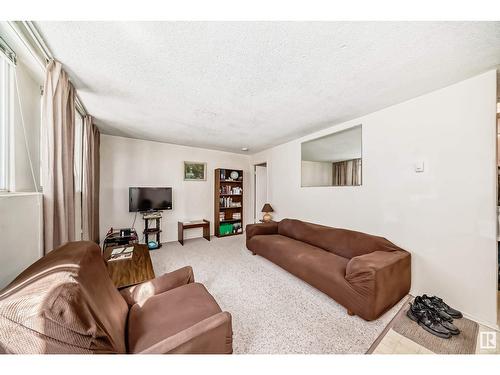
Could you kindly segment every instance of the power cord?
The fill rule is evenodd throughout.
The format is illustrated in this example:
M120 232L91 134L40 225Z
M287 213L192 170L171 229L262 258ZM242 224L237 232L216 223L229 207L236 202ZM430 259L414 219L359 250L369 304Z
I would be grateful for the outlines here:
M133 223L132 224L131 229L134 229L135 231L135 224L137 215L137 211L136 210L134 217Z

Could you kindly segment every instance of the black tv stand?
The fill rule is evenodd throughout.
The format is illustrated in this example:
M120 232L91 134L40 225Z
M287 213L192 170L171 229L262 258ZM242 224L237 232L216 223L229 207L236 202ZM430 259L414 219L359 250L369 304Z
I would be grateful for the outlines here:
M144 228L144 237L146 245L148 245L150 235L156 235L156 240L157 246L149 250L161 248L161 244L160 235L162 231L161 228L161 216L162 218L161 212L155 211L150 211L148 212L143 212L143 220L145 221ZM154 226L151 226L153 219L155 222Z

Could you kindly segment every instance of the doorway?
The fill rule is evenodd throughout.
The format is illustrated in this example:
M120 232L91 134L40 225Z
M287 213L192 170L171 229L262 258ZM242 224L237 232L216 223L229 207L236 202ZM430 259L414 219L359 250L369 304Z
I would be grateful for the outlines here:
M267 177L267 163L262 163L254 165L254 187L255 185L254 194L254 223L259 223L262 218L262 214L261 211L264 205L268 200Z

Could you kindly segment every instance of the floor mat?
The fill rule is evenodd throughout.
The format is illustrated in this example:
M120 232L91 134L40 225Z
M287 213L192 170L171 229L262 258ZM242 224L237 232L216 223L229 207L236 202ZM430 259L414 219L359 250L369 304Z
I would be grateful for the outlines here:
M403 313L399 315L394 321L393 330L411 340L437 354L474 354L476 350L476 345L479 326L477 323L466 318L454 319L453 324L461 331L459 335L452 336L450 339L443 339L435 336L425 330L416 323L406 316L406 312L409 308L409 304L403 308Z

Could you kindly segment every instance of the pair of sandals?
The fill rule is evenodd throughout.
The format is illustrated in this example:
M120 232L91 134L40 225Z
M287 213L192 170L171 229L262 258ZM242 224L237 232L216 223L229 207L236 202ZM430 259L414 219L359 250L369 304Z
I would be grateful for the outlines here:
M459 319L463 317L462 313L446 304L441 298L435 296L431 297L424 294L423 296L417 296L410 305L407 315L410 319L418 323L425 330L438 337L448 339L453 335L457 335L461 332L453 323L453 319Z

